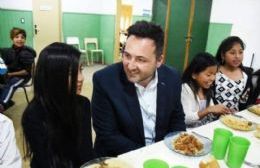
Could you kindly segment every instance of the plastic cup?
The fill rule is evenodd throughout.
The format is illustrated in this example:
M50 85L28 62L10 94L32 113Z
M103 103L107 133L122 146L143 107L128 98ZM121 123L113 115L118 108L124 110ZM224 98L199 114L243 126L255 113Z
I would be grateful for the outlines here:
M143 168L169 168L169 166L165 161L157 159L148 159L150 160L146 160L143 164Z
M189 167L178 165L176 166L171 167L173 168L187 168Z
M225 158L225 156L230 139L232 137L233 133L231 131L221 128L217 128L215 129L214 130L213 142L211 154L218 160L221 160Z
M250 145L250 141L247 139L242 137L236 136L235 136L230 139L230 144L228 152L227 160L227 164L229 167L230 168L239 168L241 167L243 163L249 147Z

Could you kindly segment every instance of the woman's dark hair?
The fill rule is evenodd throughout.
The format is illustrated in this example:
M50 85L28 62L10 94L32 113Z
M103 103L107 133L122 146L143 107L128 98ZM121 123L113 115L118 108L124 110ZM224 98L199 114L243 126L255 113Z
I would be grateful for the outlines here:
M26 40L26 31L25 30L20 28L15 27L11 29L10 34L10 38L12 39L19 34L22 34Z
M128 34L127 33L127 38L132 35L139 37L145 38L149 38L153 40L155 44L156 48L155 53L157 58L160 57L163 52L164 38L164 33L161 27L160 26L153 23L142 20L143 21L138 21L134 24L130 26L127 30Z
M46 120L46 127L48 135L48 151L54 156L51 161L50 165L58 167L57 164L67 162L70 166L69 160L75 154L70 153L70 149L77 147L80 137L80 122L81 112L79 108L77 108L76 102L77 77L79 65L80 52L75 48L67 44L55 42L43 49L40 54L37 64L34 79L34 97L24 112L23 118L32 106L38 103L43 110ZM27 156L31 157L33 153L30 150L30 144L27 144ZM26 131L25 133L25 139L27 139Z
M239 43L244 51L245 47L245 45L243 41L238 37L236 36L231 36L229 37L228 37L222 41L217 51L216 55L216 59L218 62L218 63L223 65L224 64L224 60L222 59L222 55L223 55L232 48L235 44Z
M209 67L218 65L216 60L215 59L211 54L204 52L202 53L200 53L196 54L192 61L191 61L189 65L185 70L182 76L182 83L187 83L191 88L194 94L195 97L195 99L199 89L199 86L196 80L193 79L192 75L194 74L198 74L202 72L208 68ZM210 101L211 95L212 97L211 89L203 89L204 95L206 96L207 104L208 105Z

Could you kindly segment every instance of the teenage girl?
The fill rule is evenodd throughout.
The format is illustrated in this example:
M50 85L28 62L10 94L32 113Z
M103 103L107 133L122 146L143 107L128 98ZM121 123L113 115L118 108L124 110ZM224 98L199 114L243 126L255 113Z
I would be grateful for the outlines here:
M223 104L234 112L243 110L247 107L249 99L248 98L252 89L251 75L252 71L250 68L245 68L242 64L243 59L244 55L243 53L245 48L243 41L239 37L235 36L230 36L222 41L218 49L216 56L217 61L220 65L219 69L216 75L215 86L214 93L215 91L214 101L218 104Z

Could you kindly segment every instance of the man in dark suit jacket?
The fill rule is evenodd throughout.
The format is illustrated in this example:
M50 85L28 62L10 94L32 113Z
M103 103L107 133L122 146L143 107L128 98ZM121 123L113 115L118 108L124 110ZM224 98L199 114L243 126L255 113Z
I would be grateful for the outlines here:
M122 62L111 65L95 73L93 79L94 89L92 99L92 107L93 123L96 134L95 149L98 156L115 156L153 143L161 140L169 133L175 131L183 131L186 129L184 121L184 115L180 99L181 89L181 83L179 74L174 69L162 64L163 60L162 49L163 51L163 31L159 26L145 21L140 21L129 27L128 32L128 37L123 51Z

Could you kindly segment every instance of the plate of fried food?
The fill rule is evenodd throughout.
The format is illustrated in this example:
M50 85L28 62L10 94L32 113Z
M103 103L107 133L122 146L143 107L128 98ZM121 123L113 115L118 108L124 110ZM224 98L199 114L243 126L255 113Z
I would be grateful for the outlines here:
M230 114L228 115L224 115L220 117L220 121L227 126L231 128L236 130L247 131L251 131L255 129L256 124L250 121L249 121L241 116Z
M209 153L211 149L211 145L212 141L211 140L207 138L202 136L198 136L197 134L185 132L180 132L178 133L171 133L166 136L165 135L164 141L165 145L171 150L180 154L188 156L201 156L205 155Z
M256 105L254 105L247 108L247 110L255 114L260 115L260 104Z
M89 161L80 167L81 168L133 168L133 167L123 160L115 157L100 157L102 158L97 158L90 161Z

